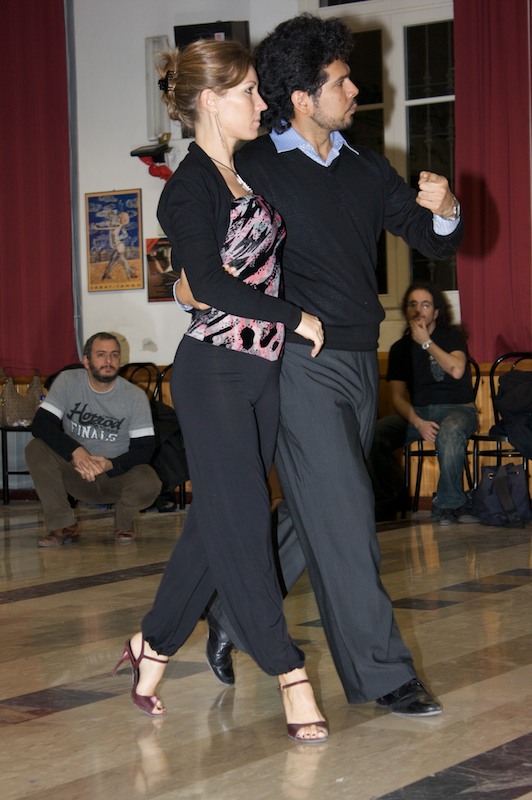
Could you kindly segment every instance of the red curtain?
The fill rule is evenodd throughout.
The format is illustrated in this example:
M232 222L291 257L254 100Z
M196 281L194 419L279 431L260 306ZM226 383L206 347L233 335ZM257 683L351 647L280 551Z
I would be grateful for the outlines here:
M469 344L471 353L479 362L490 362L504 352L532 348L532 331L531 164L531 148L530 0L454 0L455 59L455 104L457 193L461 200L466 233L458 258L458 284L460 292L462 319L470 334Z
M0 148L2 167L0 191L0 366L35 367L46 375L78 359L73 318L71 221L67 73L65 27L63 0L2 0L0 8L3 36L0 52L1 95Z

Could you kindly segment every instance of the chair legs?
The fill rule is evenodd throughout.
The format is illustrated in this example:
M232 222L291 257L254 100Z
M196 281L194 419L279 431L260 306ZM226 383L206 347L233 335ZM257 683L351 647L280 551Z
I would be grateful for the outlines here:
M181 510L185 509L186 505L186 483L184 482L180 484L179 485L179 507Z
M411 459L416 458L417 462L416 480L412 502L412 513L416 513L419 508L423 463L424 458L437 456L436 450L424 450L422 441L418 441L404 446L404 462L405 490L406 498L408 498L410 493L411 471ZM417 443L417 451L411 450Z
M418 464L416 478L415 491L413 500L412 509L413 513L417 513L419 506L419 502L421 487L422 472L423 460L424 456L418 456Z
M417 468L415 486L412 501L412 513L416 513L419 509L423 464L424 459L428 457L437 457L437 450L423 450L422 443L418 441L418 448L417 452L412 452L412 445L405 445L404 455L405 492L408 498L410 492L411 472L411 459L417 458ZM473 449L473 477L471 471L468 460L468 453L466 452L464 463L464 469L469 490L475 488L478 483L478 454L476 454L477 444L478 443L474 442Z

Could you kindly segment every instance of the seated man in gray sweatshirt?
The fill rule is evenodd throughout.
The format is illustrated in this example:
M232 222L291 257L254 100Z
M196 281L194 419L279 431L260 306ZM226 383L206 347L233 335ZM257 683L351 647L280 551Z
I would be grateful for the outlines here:
M150 506L160 492L161 482L149 462L155 446L155 435L148 397L143 390L120 377L120 344L114 335L100 331L87 340L83 354L83 368L64 370L58 374L35 416L32 427L33 438L25 449L26 462L43 508L44 522L49 534L38 541L40 547L56 547L79 539L78 523L68 496L92 504L115 504L114 538L117 543L128 544L135 539L134 519L139 511Z

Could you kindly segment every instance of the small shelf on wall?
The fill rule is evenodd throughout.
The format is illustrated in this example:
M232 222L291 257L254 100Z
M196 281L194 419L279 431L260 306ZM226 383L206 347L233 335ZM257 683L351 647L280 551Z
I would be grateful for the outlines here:
M135 149L130 152L131 157L138 157L142 162L148 166L150 175L166 180L171 176L172 170L167 166L165 156L172 149L168 143L168 138L165 137L165 141L155 143L142 146Z

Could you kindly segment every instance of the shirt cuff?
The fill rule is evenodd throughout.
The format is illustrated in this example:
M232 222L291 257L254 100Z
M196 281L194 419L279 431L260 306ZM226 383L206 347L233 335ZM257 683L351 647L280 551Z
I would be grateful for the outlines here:
M433 226L434 232L440 235L446 236L451 234L455 231L458 226L460 221L460 216L455 220L449 220L437 215L433 214Z

